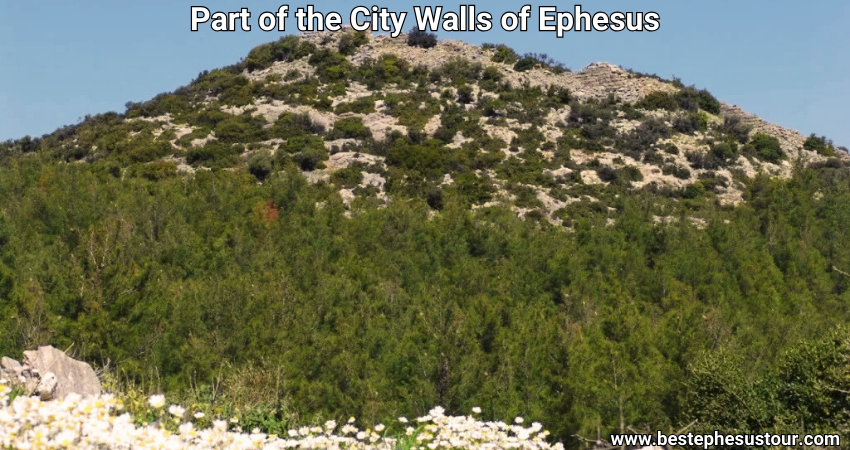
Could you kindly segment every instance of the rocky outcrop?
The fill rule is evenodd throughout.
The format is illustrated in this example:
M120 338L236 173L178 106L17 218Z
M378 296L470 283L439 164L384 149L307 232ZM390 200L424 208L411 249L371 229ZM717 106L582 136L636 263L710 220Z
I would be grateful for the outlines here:
M89 364L75 360L62 351L50 346L43 346L33 351L25 351L23 363L4 356L0 362L0 374L11 382L19 385L31 394L38 394L43 400L60 399L73 393L84 397L101 394L100 382L95 372Z

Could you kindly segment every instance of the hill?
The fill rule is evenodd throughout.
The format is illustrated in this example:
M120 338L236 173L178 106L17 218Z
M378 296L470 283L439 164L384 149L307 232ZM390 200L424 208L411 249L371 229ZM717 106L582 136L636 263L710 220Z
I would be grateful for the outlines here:
M823 367L844 367L844 338L823 337L849 320L850 198L847 151L818 136L805 137L721 102L707 91L599 62L574 73L543 55L519 55L507 47L432 40L421 34L394 39L349 32L286 37L255 49L239 64L203 73L187 86L118 112L98 115L44 136L0 143L0 354L13 355L42 344L76 348L77 355L108 371L123 384L239 412L265 429L356 415L370 421L425 413L436 404L463 414L475 405L506 420L519 415L542 421L572 449L584 445L581 439L626 428L677 430L694 419L714 430L845 430L846 416L824 413L850 407L838 392L847 381ZM743 414L730 417L722 407L732 401Z

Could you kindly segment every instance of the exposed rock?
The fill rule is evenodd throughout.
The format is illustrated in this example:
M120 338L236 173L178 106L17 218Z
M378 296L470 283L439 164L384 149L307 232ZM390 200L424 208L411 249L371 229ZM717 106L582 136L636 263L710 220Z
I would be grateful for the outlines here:
M84 396L97 395L101 393L101 386L96 374L89 364L72 359L62 351L50 346L43 346L35 351L24 351L24 363L21 365L22 373L30 373L23 376L28 379L26 385L29 392L38 392L42 397L57 398L63 398L69 394L74 393Z
M56 391L58 384L58 380L56 376L53 372L48 372L42 376L35 391L38 393L42 400L50 400L56 397Z

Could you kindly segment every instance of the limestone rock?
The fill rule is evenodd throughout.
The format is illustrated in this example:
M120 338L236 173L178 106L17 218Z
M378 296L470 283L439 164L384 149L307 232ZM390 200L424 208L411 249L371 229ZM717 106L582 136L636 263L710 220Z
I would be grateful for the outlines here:
M57 378L55 374L51 372L49 372L42 376L36 389L37 394L38 393L42 400L50 400L55 398L56 389L58 384Z
M52 398L63 398L69 394L75 393L84 397L101 394L101 387L100 382L91 366L86 363L72 359L62 351L50 346L41 346L37 351L24 351L24 366L32 367L32 372L41 376L41 381L36 385L37 389L41 387L48 388L52 382L48 380L52 374L55 379L55 385L49 390ZM47 383L42 386L42 382Z

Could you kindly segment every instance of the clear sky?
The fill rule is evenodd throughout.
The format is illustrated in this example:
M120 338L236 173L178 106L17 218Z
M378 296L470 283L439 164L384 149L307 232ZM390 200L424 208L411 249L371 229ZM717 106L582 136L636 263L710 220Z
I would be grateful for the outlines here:
M536 2L529 32L504 32L496 21L503 12L518 10L525 2L479 2L478 7L494 14L494 29L486 32L437 33L440 37L477 43L505 43L521 52L545 52L576 71L594 61L605 61L668 78L676 75L688 84L707 88L720 99L805 134L813 132L827 135L839 145L850 146L850 30L850 2L846 0L790 1L783 0L711 1L666 0L660 1L600 0L580 3L589 11L656 11L661 17L661 30L652 33L572 32L560 40L552 33L538 32ZM204 27L197 34L190 31L190 4L225 11L248 7L254 21L262 11L275 10L284 2L199 0L188 2L156 0L140 1L87 0L83 2L0 0L0 140L47 133L62 125L76 123L83 115L124 110L124 102L145 100L188 83L202 71L238 62L253 46L280 38L280 32L261 32L255 24L253 32L215 33ZM353 6L374 4L351 1L312 2L320 12L339 11L346 22ZM398 0L377 5L408 13L405 31L414 24L412 2ZM576 3L543 2L570 12ZM287 33L297 33L294 20L287 23ZM459 3L434 4L456 11ZM291 10L307 4L291 1Z

